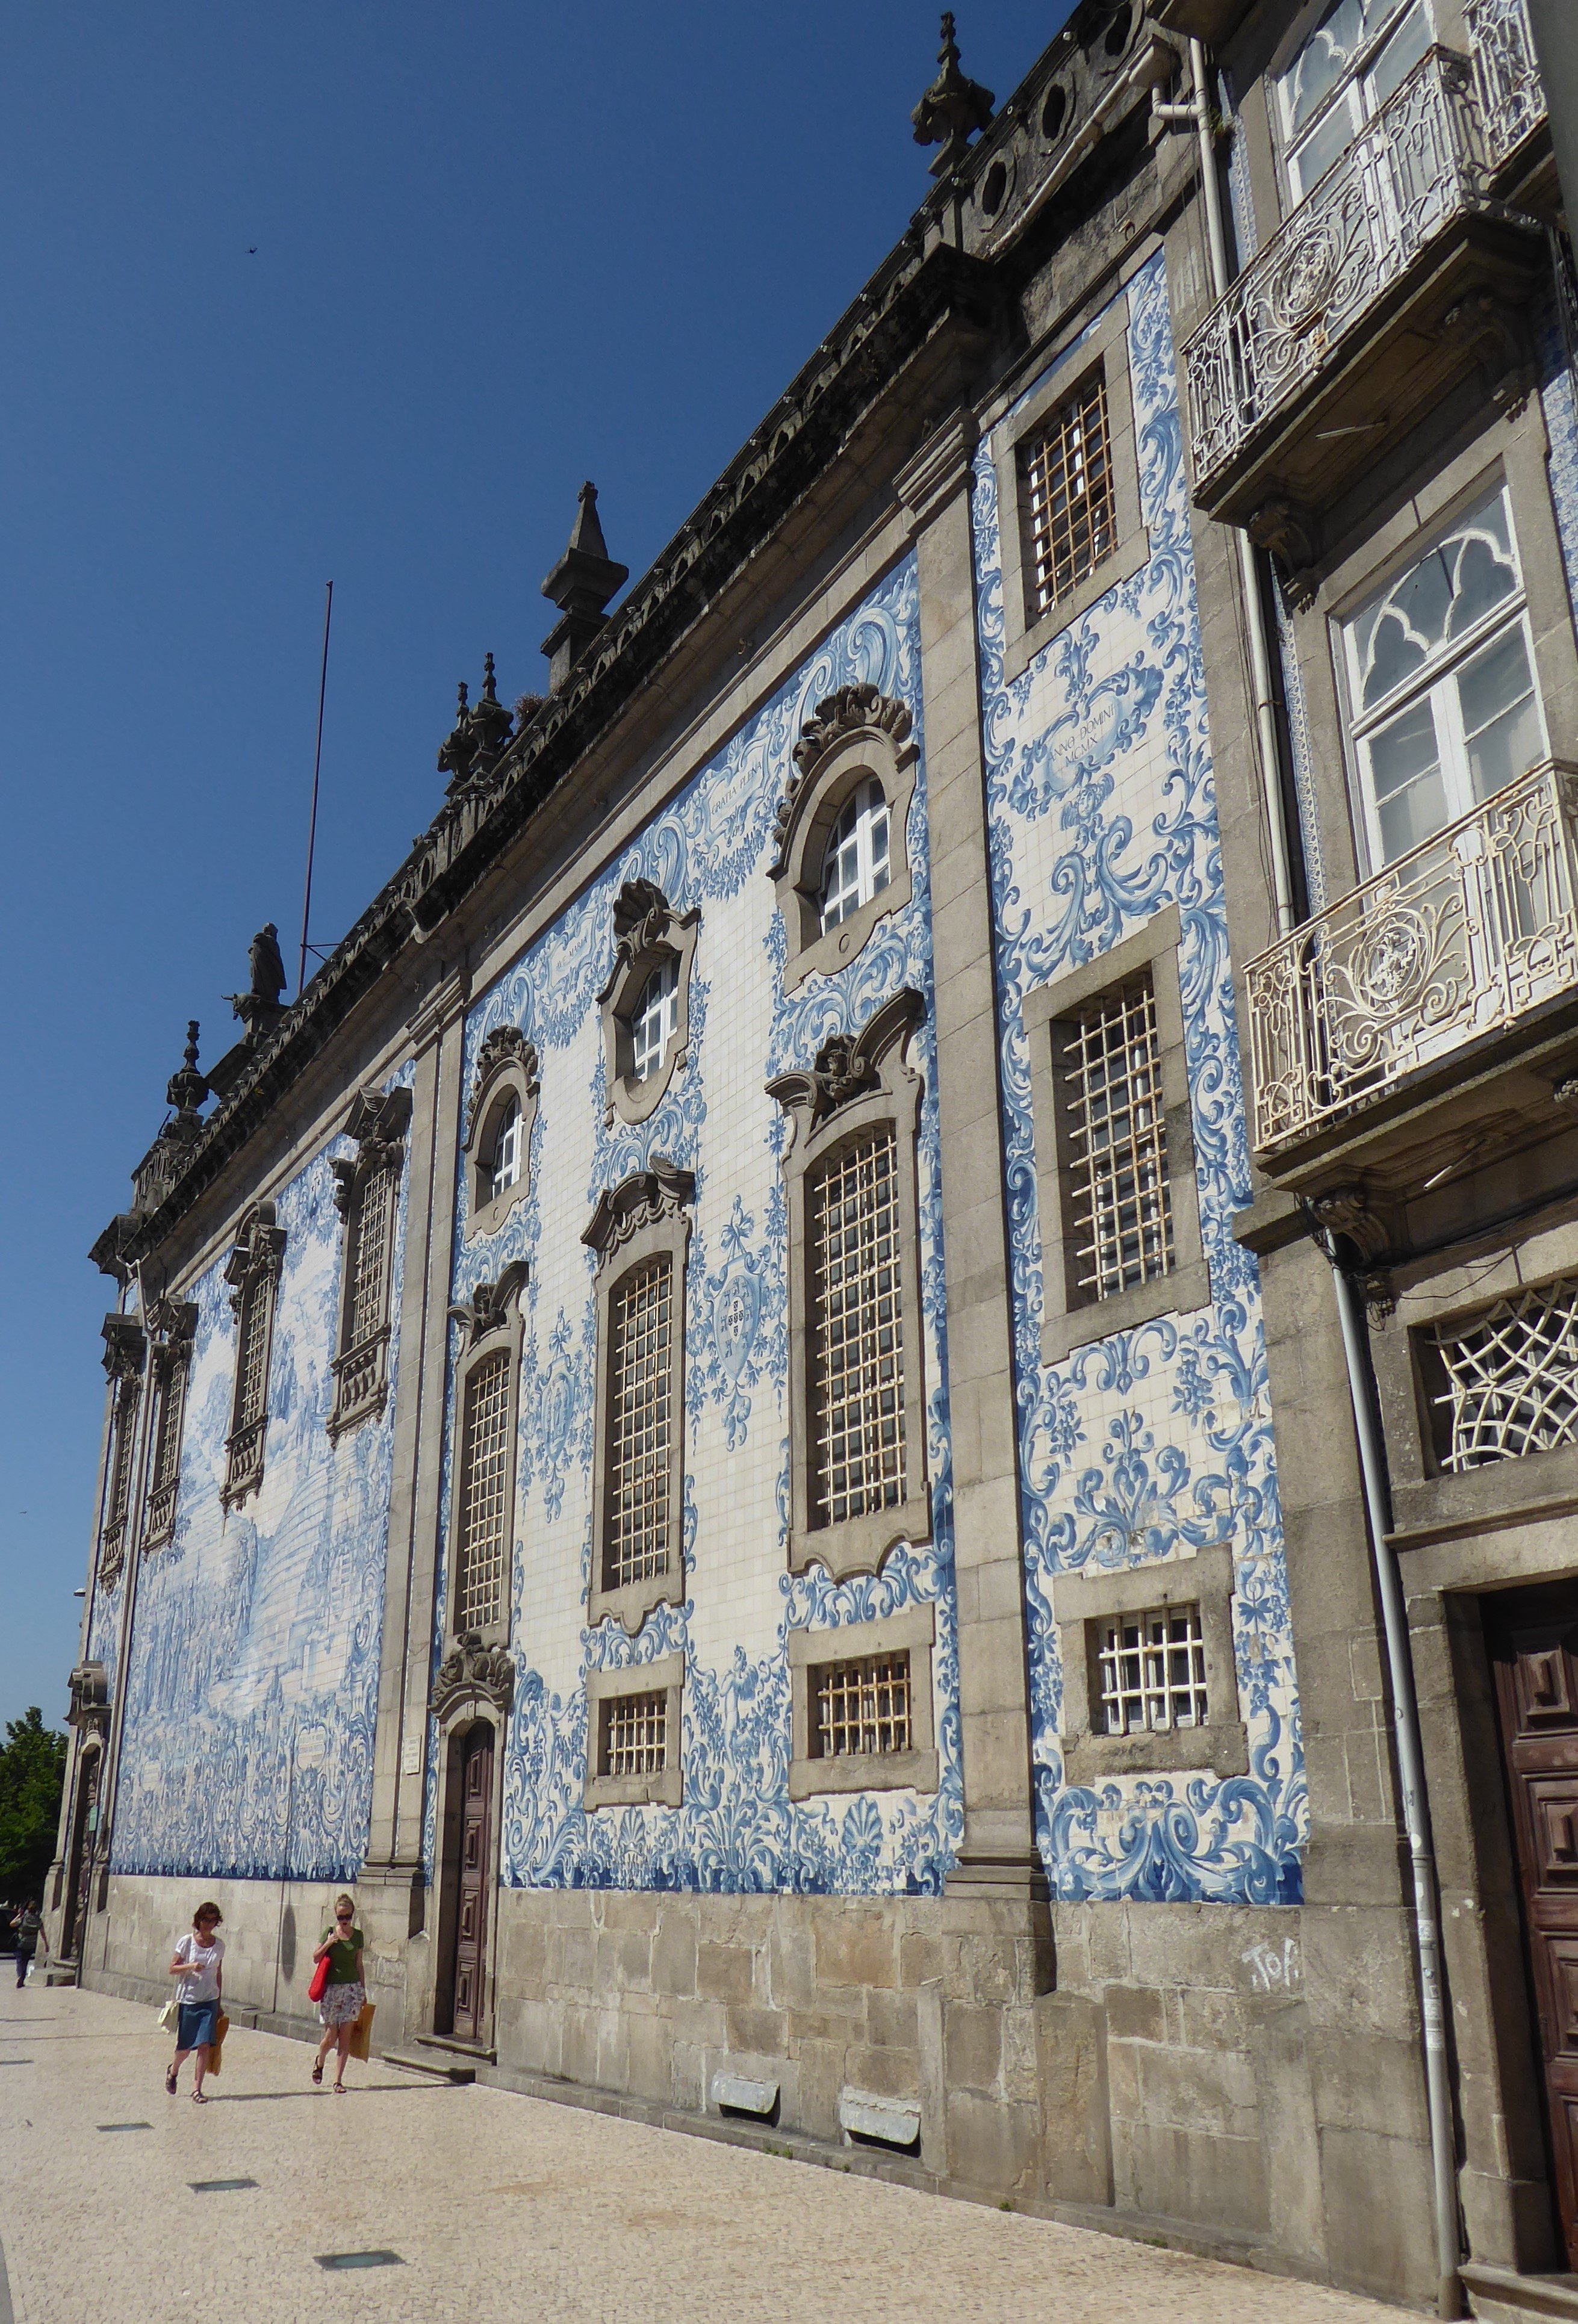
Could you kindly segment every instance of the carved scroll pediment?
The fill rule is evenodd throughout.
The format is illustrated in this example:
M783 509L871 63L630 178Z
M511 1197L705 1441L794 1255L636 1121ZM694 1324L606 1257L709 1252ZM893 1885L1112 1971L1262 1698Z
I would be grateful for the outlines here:
M403 1141L411 1114L411 1095L408 1088L399 1087L387 1092L364 1091L357 1095L345 1126L345 1134L358 1140L355 1157L331 1158L330 1168L335 1180L334 1204L342 1217L348 1217L358 1184L377 1169L398 1167L403 1159Z
M69 1676L69 1705L65 1722L87 1735L107 1733L109 1720L108 1678L105 1664L90 1659L75 1666Z
M106 1374L112 1381L134 1380L143 1370L146 1342L143 1323L135 1317L111 1313L105 1317L101 1332L105 1342L104 1365Z
M839 687L817 703L791 752L796 771L787 787L775 819L774 856L769 870L776 876L785 864L800 801L828 755L857 734L883 735L895 754L907 741L912 729L909 710L900 699L884 695L873 684L854 683Z
M284 1231L276 1225L275 1204L267 1199L253 1205L244 1216L235 1243L225 1266L223 1279L233 1287L232 1306L238 1314L243 1289L255 1277L279 1277L286 1238Z
M605 1004L632 969L664 951L678 955L681 948L676 932L692 923L695 914L677 915L658 884L643 878L625 881L614 900L612 916L615 941L614 960L611 973L597 999Z
M457 1707L466 1703L489 1704L502 1718L507 1717L512 1702L515 1674L512 1659L503 1646L486 1646L476 1632L467 1632L457 1638L440 1664L430 1691L429 1708L431 1714L443 1720Z
M503 1268L496 1282L479 1281L474 1287L470 1300L451 1305L449 1314L465 1325L467 1346L475 1346L495 1331L504 1328L511 1320L515 1300L530 1277L527 1261L515 1259Z
M806 1116L812 1129L846 1104L881 1084L885 1058L926 1014L921 994L907 988L880 1006L859 1033L831 1036L820 1047L811 1068L780 1075L767 1085L767 1093L787 1111Z
M582 1240L605 1260L646 1227L666 1223L690 1204L694 1195L694 1175L669 1163L665 1157L654 1155L647 1170L632 1174L614 1189L602 1193Z

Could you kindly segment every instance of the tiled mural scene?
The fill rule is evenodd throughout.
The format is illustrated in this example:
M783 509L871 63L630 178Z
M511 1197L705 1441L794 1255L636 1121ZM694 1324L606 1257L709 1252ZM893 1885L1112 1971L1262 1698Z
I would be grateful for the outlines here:
M1084 0L1001 106L969 78L951 23L914 128L937 166L908 233L649 571L625 586L589 484L553 574L547 692L504 708L492 670L440 746L432 825L291 1007L259 934L241 1041L205 1077L190 1047L165 1124L94 1255L114 1285L103 1469L51 1922L60 1976L130 1999L158 1990L160 1934L196 1879L240 1923L228 2005L267 2030L314 2033L309 1933L331 1889L354 1888L380 2043L405 2065L757 2144L1460 2316L1578 2315L1578 2055L1567 2021L1578 1689L1578 1249L1574 272L1529 0Z

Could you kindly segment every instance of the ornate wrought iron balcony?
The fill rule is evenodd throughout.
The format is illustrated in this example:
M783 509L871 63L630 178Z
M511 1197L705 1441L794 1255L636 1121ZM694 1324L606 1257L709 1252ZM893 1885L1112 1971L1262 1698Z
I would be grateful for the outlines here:
M1326 503L1471 363L1486 364L1493 388L1519 364L1522 350L1514 313L1542 253L1531 223L1492 193L1497 169L1545 115L1530 44L1518 48L1523 0L1480 0L1488 38L1473 61L1434 47L1257 255L1185 348L1195 500L1217 517L1248 526L1297 567L1312 554L1313 511Z
M1548 760L1252 960L1246 968L1255 1146L1267 1168L1426 1071L1524 1021L1578 987L1578 767Z

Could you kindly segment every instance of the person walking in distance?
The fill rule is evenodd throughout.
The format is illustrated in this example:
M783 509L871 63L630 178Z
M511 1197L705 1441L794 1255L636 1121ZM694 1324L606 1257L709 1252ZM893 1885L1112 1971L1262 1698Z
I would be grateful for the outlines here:
M215 2039L222 1994L222 1961L226 1946L217 1932L223 1916L217 1904L208 1901L198 1907L190 1932L179 1940L170 1967L169 1975L180 1979L177 2027L177 2048L166 2076L165 2089L173 2096L177 2090L180 2066L189 2053L195 2057L193 2102L207 2103L203 2084Z
M363 1932L355 1925L354 1900L343 1894L335 1900L335 1921L313 1955L314 1964L328 1960L328 1978L318 2005L323 2032L311 2071L312 2082L321 2084L326 2057L331 2046L337 2046L337 2070L333 2087L337 2094L345 2094L344 2075L352 2034L366 1998L363 1977Z
M16 1957L17 1966L16 1986L19 1989L23 1986L39 1944L42 1921L37 1900L31 1897L25 1900L20 1911L13 1916L10 1926L17 1932Z

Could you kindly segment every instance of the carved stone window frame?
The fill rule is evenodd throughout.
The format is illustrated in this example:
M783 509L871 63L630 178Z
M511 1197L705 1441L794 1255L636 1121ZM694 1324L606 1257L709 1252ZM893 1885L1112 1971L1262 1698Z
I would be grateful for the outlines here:
M466 1191L466 1241L494 1234L530 1190L533 1140L540 1100L540 1060L534 1045L513 1025L502 1025L493 1028L482 1042L469 1100L462 1149ZM512 1096L520 1109L521 1156L520 1174L513 1185L496 1195L485 1191L491 1184L492 1157L499 1119Z
M1109 592L1137 573L1150 558L1149 531L1142 523L1128 346L1128 298L1121 292L1088 335L1057 358L1018 409L993 430L993 462L997 477L1004 612L1003 683L1011 683L1046 646ZM1104 384L1115 516L1113 546L1085 578L1043 612L1035 605L1029 520L1024 481L1024 452L1056 410L1075 400L1098 372Z
M140 1319L112 1313L103 1321L104 1364L109 1384L110 1407L98 1552L97 1582L105 1589L112 1588L121 1573L133 1528L137 1430L147 1350L146 1333Z
M788 1793L792 1801L826 1794L912 1788L922 1793L936 1792L939 1780L932 1671L936 1633L936 1604L929 1602L907 1607L886 1618L826 1628L790 1628L786 1638L791 1692L791 1755ZM826 1665L900 1651L909 1653L912 1744L908 1752L812 1756L811 1702L814 1672Z
M588 1622L594 1628L612 1617L632 1637L657 1604L684 1602L683 1481L685 1466L686 1278L695 1181L692 1174L654 1156L648 1170L633 1174L600 1197L582 1239L595 1253L595 1380L593 1486L592 1569L588 1596ZM672 1415L669 1483L669 1539L672 1548L667 1572L609 1589L602 1583L609 1514L608 1476L613 1302L631 1271L662 1255L670 1259L672 1323L670 1406Z
M921 994L907 988L877 1008L857 1038L838 1037L824 1045L812 1070L779 1076L767 1088L795 1126L782 1167L789 1224L790 1521L788 1548L789 1569L797 1573L819 1562L835 1579L878 1572L887 1553L901 1540L918 1545L930 1540L932 1521L927 1458L924 1322L920 1294L917 1146L923 1082L904 1056L909 1037L925 1017ZM811 1172L862 1131L888 1127L894 1131L899 1179L900 1286L905 1329L904 1419L908 1491L901 1505L824 1526L813 1523L813 1409L810 1259L806 1189Z
M1060 1729L1066 1782L1084 1786L1121 1775L1208 1769L1223 1777L1249 1772L1247 1733L1240 1711L1232 1626L1232 1600L1235 1585L1232 1549L1223 1544L1203 1548L1191 1557L1100 1572L1060 1573L1052 1576L1052 1608L1063 1675L1063 1702ZM1092 1731L1093 1706L1101 1700L1095 1676L1099 1627L1103 1621L1155 1608L1194 1603L1200 1608L1208 1716L1204 1725L1114 1737Z
M146 1478L140 1545L144 1555L167 1545L173 1539L178 1505L186 1401L198 1318L197 1304L163 1298L149 1309L149 1369L151 1383ZM167 1439L173 1443L173 1468L169 1491L161 1497L159 1489L161 1447Z
M609 978L598 997L602 1014L607 1091L606 1124L617 1120L632 1126L648 1120L688 1058L690 982L700 918L698 910L677 914L655 882L633 879L623 885L612 908L616 953ZM668 961L676 968L676 1023L657 1071L639 1080L634 1074L632 1017L649 977Z
M588 1812L608 1807L652 1804L679 1807L683 1799L682 1708L685 1672L685 1655L677 1651L645 1665L587 1672L585 1683L587 1711L586 1759L583 1798ZM607 1775L598 1774L603 1703L623 1697L660 1692L667 1695L666 1730L667 1764L662 1769L642 1774Z
M404 1140L411 1112L411 1093L400 1086L386 1093L371 1091L359 1093L347 1118L345 1134L358 1140L356 1156L332 1159L336 1207L346 1224L342 1243L337 1351L331 1366L336 1389L327 1428L332 1440L365 1420L383 1416L389 1395L388 1353L392 1336L392 1268L397 1234L398 1181L405 1158ZM370 1188L382 1176L389 1180L389 1200L382 1267L380 1321L355 1347L347 1343L354 1306L355 1278L361 1260L358 1247Z
M797 770L779 809L774 855L770 868L789 942L782 984L786 996L813 973L830 974L854 959L879 922L909 905L913 892L907 835L918 758L907 705L867 684L843 686L817 704L792 752ZM879 781L888 804L890 883L826 934L821 929L821 896L825 853L834 825L852 794L868 778Z
M1177 906L1170 905L1153 916L1137 933L1093 961L1026 996L1022 1009L1029 1060L1043 1275L1042 1359L1051 1363L1083 1347L1161 1314L1201 1308L1211 1299L1209 1269L1202 1242L1177 951L1182 922ZM1056 1057L1056 1027L1097 998L1149 968L1155 1000L1161 1093L1166 1120L1174 1265L1167 1274L1108 1297L1092 1296L1075 1285L1068 1213L1064 1111Z
M231 1306L236 1327L230 1427L226 1439L226 1471L220 1501L228 1511L260 1489L263 1479L274 1325L286 1234L277 1224L274 1202L265 1199L252 1205L245 1214L223 1276L232 1288ZM261 1411L250 1421L242 1420L240 1400L244 1386L242 1361L254 1301L264 1303Z
M455 1366L452 1402L453 1466L448 1525L444 1631L446 1663L457 1649L472 1645L479 1651L508 1647L512 1629L516 1500L519 1458L519 1392L524 1336L521 1296L530 1277L527 1261L516 1259L503 1269L496 1282L478 1281L468 1301L451 1305L448 1314L462 1325L462 1349ZM503 1351L508 1354L506 1434L511 1454L506 1467L503 1518L504 1567L500 1595L501 1614L494 1622L459 1628L461 1524L468 1451L466 1414L470 1379L477 1368Z

